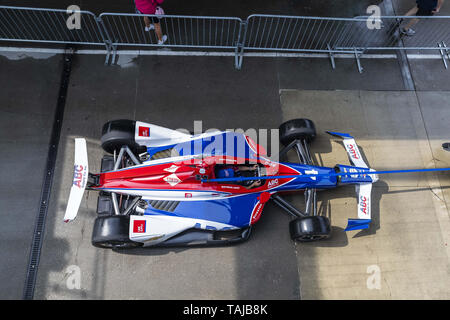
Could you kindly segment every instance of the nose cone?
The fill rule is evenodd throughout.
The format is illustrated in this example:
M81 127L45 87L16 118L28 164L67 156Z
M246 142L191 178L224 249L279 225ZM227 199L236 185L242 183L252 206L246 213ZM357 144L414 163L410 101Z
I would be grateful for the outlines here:
M376 174L370 174L369 176L371 177L372 181L372 183L374 183L378 181L379 180L379 176ZM377 170L371 169L369 170L371 171L375 171Z

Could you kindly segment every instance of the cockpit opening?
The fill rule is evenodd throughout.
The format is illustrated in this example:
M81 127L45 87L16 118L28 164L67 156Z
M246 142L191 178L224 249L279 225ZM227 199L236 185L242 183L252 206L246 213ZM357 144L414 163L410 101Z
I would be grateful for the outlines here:
M253 177L257 178L265 175L265 170L264 166L258 164L250 165L242 165L220 164L216 164L214 170L216 179L228 178L247 177ZM233 181L219 182L222 183L231 184L235 184L243 186L248 189L250 189L262 186L266 180L264 179L257 179L253 180Z

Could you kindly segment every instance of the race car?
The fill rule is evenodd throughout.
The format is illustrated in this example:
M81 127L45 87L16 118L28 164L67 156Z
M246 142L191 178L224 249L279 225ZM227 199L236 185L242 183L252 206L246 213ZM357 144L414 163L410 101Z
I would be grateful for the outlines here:
M65 223L75 219L86 189L98 191L97 212L92 235L92 245L104 248L117 248L208 245L232 244L248 240L252 227L261 217L264 206L270 200L294 218L289 225L291 238L296 241L310 241L328 238L331 230L329 218L317 214L317 190L334 188L341 185L355 184L358 200L358 219L349 219L347 230L367 229L371 220L371 187L378 177L365 163L353 137L345 133L327 132L332 135L342 139L352 165L339 164L333 167L314 166L310 152L310 143L317 137L314 123L308 119L293 119L282 124L279 128L280 141L284 146L279 155L279 159L284 158L289 150L294 149L299 159L296 163L270 160L264 148L247 135L231 131L218 131L196 134L182 132L143 122L131 120L115 120L107 122L102 129L101 144L106 154L101 161L101 172L97 174L89 173L86 141L82 138L75 138L74 178L64 218ZM303 191L305 196L305 205L303 211L282 198L283 192Z

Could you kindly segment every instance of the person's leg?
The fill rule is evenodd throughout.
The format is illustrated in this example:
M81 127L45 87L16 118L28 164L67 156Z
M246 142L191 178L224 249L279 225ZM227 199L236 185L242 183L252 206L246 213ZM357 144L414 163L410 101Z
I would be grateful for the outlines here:
M416 24L418 24L416 23L420 20L416 18L412 18L414 19L410 19L410 20L404 27L404 29L408 30L409 29Z
M149 31L153 29L154 29L154 27L149 17L145 16L144 18L144 22L146 27L145 26L145 31Z
M144 17L144 22L146 27L149 28L151 23L150 24L150 20L149 17L145 16Z
M162 39L162 32L160 23L158 22L159 23L154 23L155 31L156 34L160 42Z
M416 6L412 8L404 15L406 16L410 16L415 15L418 11L418 6Z
M158 19L158 22L154 21L153 22L155 28L155 32L158 38L158 44L162 44L167 40L167 36L162 34L161 25Z
M416 33L410 28L413 26L420 20L416 18L412 18L414 19L407 19L409 20L401 29L401 33L405 34L409 36L413 35ZM406 13L405 16L412 16L417 14L419 10L418 6L415 6Z

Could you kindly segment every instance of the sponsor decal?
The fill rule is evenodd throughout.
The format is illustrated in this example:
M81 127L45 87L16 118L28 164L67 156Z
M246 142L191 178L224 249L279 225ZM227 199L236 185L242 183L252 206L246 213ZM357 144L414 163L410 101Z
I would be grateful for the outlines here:
M265 160L262 162L264 166L270 166L272 168L276 168L280 165L278 163L270 161L270 160L263 158Z
M358 173L358 170L356 169L351 168L350 167L349 172L354 173ZM351 178L356 179L358 178L358 175L350 175Z
M368 201L367 197L363 196L361 196L360 199L360 208L361 212L363 212L366 216L368 213Z
M163 180L170 184L172 186L174 186L181 182L181 181L175 174L171 174L171 175L164 177Z
M192 198L192 193L185 193L185 198Z
M146 220L134 220L133 229L133 233L145 233L146 231Z
M226 186L221 186L222 189L240 189L240 187Z
M75 165L74 168L74 174L73 181L73 185L78 186L76 187L81 188L84 186L86 175L85 168L81 165Z
M275 180L270 180L268 183L268 188L271 188L277 186L279 183L278 179L273 179Z
M139 126L138 132L139 136L145 137L149 137L150 135L150 129L149 127L145 127Z
M258 221L261 215L264 204L263 204L260 202L258 202L254 208L252 213L251 220L251 224L253 224Z
M179 167L180 166L173 165L172 166L165 169L163 170L171 173L172 173L176 172Z
M305 174L312 174L310 175L318 174L318 171L313 169L311 170L305 170ZM318 178L314 176L309 178L313 179L311 180L315 180Z
M257 204L255 206L252 212L251 219L251 224L253 224L259 220L261 216L262 211L265 203L270 199L271 195L269 192L263 192L257 199L259 200Z
M349 144L348 147L348 149L349 153L353 159L358 159L360 158L358 152L356 148L353 144Z

